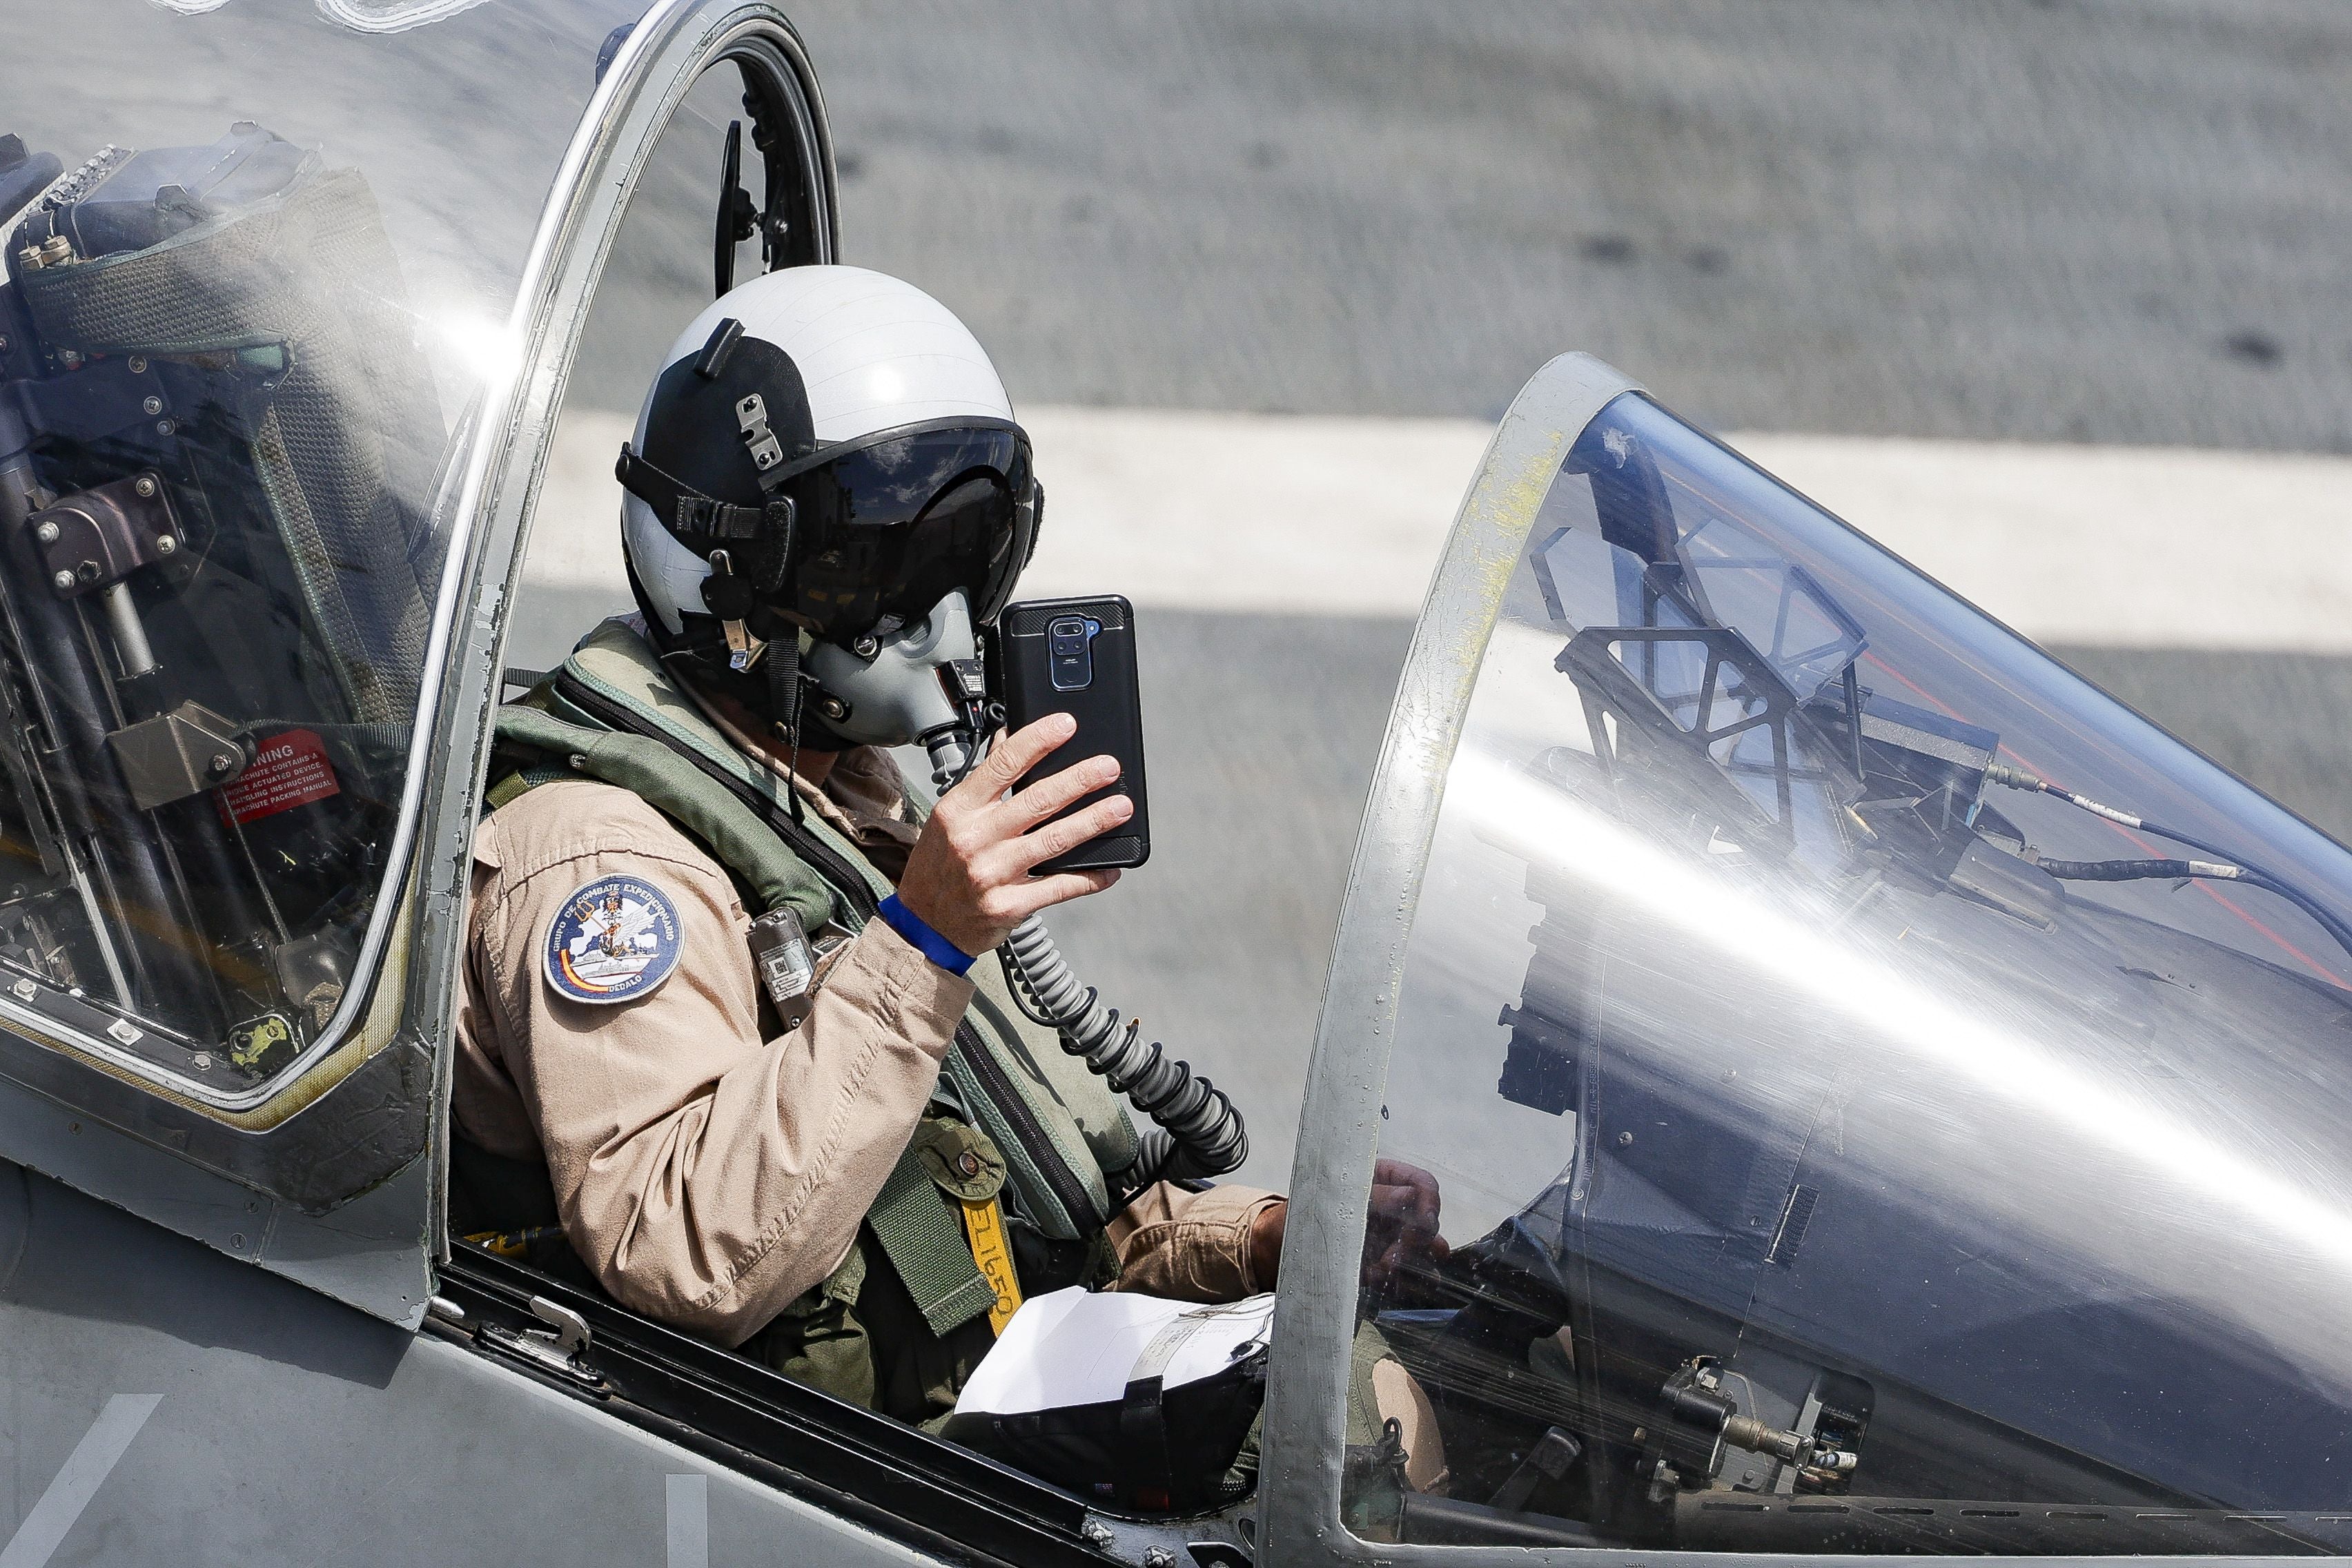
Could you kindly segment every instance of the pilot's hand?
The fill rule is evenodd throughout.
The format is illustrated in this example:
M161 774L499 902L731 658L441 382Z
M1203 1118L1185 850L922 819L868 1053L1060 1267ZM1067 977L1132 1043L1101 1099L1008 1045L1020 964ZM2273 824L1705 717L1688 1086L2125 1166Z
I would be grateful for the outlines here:
M1430 1173L1401 1161L1379 1158L1375 1163L1362 1263L1362 1283L1367 1289L1388 1287L1399 1271L1412 1265L1442 1263L1450 1254L1450 1246L1439 1233L1440 1194L1437 1181Z
M1104 889L1118 879L1117 869L1070 871L1032 878L1032 868L1121 825L1133 815L1133 800L1123 795L1111 795L1061 821L1046 820L1081 797L1116 782L1121 770L1115 757L1095 756L1012 795L1013 783L1076 732L1074 718L1054 713L1001 740L966 778L941 798L917 840L897 890L901 904L965 953L981 956L1000 944L1023 919L1045 907Z
M1286 1221L1286 1199L1278 1199L1262 1209L1253 1217L1247 1240L1251 1278L1257 1292L1272 1291L1276 1288Z
M1398 1269L1412 1261L1441 1262L1451 1254L1449 1246L1437 1232L1440 1201L1438 1185L1433 1174L1401 1161L1376 1158L1360 1279L1365 1288L1384 1287ZM1277 1202L1262 1210L1254 1219L1249 1238L1252 1274L1258 1290L1276 1288L1286 1225L1286 1202Z

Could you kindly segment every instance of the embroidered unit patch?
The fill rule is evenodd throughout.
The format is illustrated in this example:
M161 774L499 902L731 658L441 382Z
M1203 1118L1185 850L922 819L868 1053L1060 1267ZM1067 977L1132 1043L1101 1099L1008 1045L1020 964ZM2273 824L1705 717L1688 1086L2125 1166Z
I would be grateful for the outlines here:
M560 995L587 1004L614 1004L633 1000L654 992L674 971L681 952L677 912L667 896L644 879L625 876L602 878L583 886L566 899L551 923L543 946L548 982Z

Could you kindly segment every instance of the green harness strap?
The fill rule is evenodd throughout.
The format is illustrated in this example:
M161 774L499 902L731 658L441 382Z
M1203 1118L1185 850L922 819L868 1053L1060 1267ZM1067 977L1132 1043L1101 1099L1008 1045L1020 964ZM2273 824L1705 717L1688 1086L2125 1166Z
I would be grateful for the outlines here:
M632 792L668 815L707 846L718 860L745 879L768 910L790 906L806 929L814 931L833 916L835 902L831 890L815 870L793 855L755 814L668 747L645 736L583 728L530 707L506 705L498 710L495 732L499 742L568 758L571 770ZM491 792L494 809L552 774L552 770L523 770L509 775Z
M947 1201L910 1143L885 1182L866 1220L934 1335L943 1337L951 1330L995 1305L996 1290L979 1270L957 1209Z

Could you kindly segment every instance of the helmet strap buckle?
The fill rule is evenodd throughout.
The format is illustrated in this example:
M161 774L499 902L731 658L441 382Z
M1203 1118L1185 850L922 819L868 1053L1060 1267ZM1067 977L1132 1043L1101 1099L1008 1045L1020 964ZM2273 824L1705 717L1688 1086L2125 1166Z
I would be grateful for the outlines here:
M797 779L801 736L802 676L798 629L788 625L775 641L773 657L767 661L772 729L788 748L787 772ZM803 819L797 788L787 788L787 802L791 818L797 826Z
M750 635L742 622L730 620L721 624L729 645L729 666L731 671L740 673L750 670L756 665L766 647L765 642Z
M712 574L702 587L705 605L720 621L729 649L729 668L738 673L748 671L758 662L767 644L751 633L746 624L755 601L751 583L734 572L731 552L720 548L710 552L708 559Z

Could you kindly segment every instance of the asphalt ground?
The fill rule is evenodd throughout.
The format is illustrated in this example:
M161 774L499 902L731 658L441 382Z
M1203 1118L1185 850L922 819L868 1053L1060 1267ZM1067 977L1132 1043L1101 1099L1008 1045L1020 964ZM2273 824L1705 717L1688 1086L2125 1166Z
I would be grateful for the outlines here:
M1186 4L803 0L793 7L822 75L840 153L845 258L920 279L971 321L1022 402L1492 417L1534 366L1560 348L1586 348L1650 383L1684 413L1722 428L2352 450L2352 9L2324 0L1520 0L1447 6L1395 0L1186 0Z

